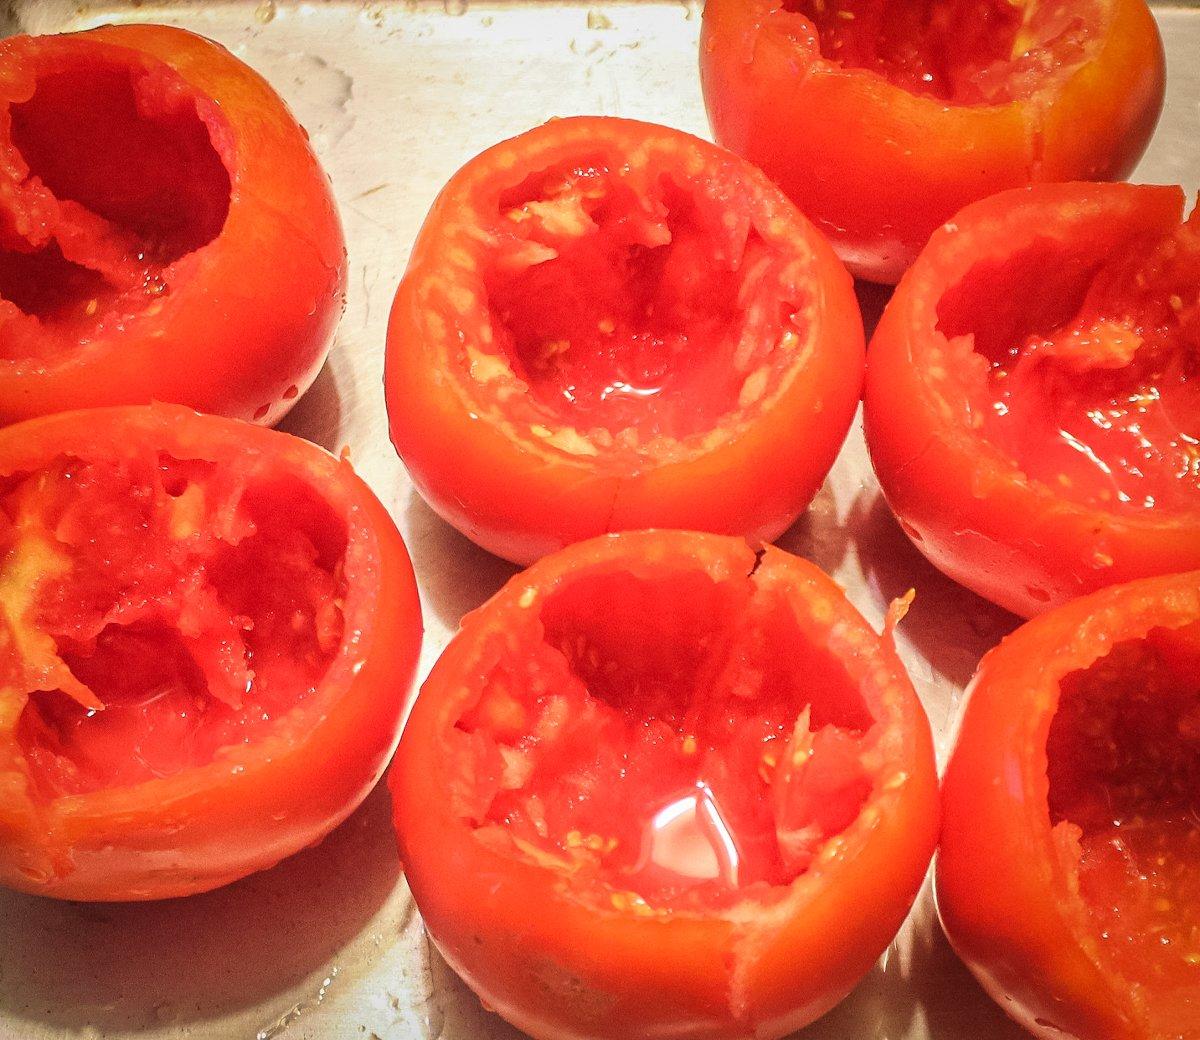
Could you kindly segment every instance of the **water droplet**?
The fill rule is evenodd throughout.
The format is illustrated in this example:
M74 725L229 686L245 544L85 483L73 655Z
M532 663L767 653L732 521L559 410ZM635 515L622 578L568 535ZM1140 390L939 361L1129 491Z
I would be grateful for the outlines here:
M262 0L255 10L255 19L262 24L268 24L276 17L276 5L275 0Z

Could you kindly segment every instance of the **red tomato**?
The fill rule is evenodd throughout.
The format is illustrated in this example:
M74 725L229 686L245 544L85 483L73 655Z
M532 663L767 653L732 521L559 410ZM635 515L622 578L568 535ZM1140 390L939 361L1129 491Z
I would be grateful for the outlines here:
M716 139L762 168L828 236L855 275L894 284L935 229L966 204L1009 187L1044 181L1119 179L1131 171L1150 139L1164 100L1164 57L1155 22L1144 0L708 0L704 13L700 62L706 104Z
M896 291L872 339L865 402L866 439L885 495L913 542L940 570L997 603L1026 617L1104 585L1200 565L1200 216L1180 226L1182 193L1171 187L1072 184L1010 191L968 207L934 237Z
M967 701L944 782L943 827L936 875L939 910L951 941L979 979L1007 1012L1044 1040L1196 1040L1200 1029L1200 571L1116 586L1063 606L1024 625L984 658Z
M327 354L341 309L346 276L344 238L328 185L300 127L267 82L218 45L177 28L125 24L73 35L0 39L0 424L71 408L163 400L269 424L281 418L314 379Z
M815 1019L846 995L893 938L922 882L937 836L937 788L928 722L890 642L871 629L829 578L807 562L770 547L756 554L741 539L657 530L609 535L572 546L531 566L467 619L429 677L410 716L389 780L405 873L430 934L447 960L488 1005L521 1029L538 1038L779 1037Z
M392 439L423 496L445 519L489 551L521 563L604 531L649 527L693 528L770 540L786 529L819 488L848 430L861 389L862 327L849 276L819 234L760 173L727 152L672 129L612 118L559 119L482 153L451 178L426 220L395 301L388 336L386 387Z
M38 894L82 900L135 900L183 895L223 885L318 841L351 812L376 783L397 741L401 710L415 668L421 628L414 578L404 545L389 516L348 464L297 438L230 420L162 405L62 413L0 430L0 884Z

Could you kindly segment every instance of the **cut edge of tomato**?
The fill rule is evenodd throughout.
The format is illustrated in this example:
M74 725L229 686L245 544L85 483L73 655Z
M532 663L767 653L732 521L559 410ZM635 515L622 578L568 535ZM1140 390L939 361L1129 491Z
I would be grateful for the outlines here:
M733 925L731 1007L745 1013L748 985L759 954L843 860L852 860L909 781L914 726L898 666L880 657L881 638L857 615L829 579L771 547L755 555L743 542L735 558L717 539L696 538L686 556L654 546L660 532L619 536L627 545L644 536L649 552L617 555L607 538L594 540L588 564L517 577L485 611L468 617L462 635L475 645L456 665L481 678L444 717L462 746L443 760L471 764L450 778L454 817L496 854L554 872L571 900L602 914L657 920L667 917L726 920ZM653 609L654 600L679 602L654 583L687 582L687 626L724 623L740 608L771 624L784 612L808 658L807 673L792 678L813 683L807 704L786 702L770 732L764 755L754 736L721 756L696 694L711 682L748 683L740 656L755 651L734 637L717 652L731 655L716 669L697 646L658 647L620 661L613 645L595 645L650 624L665 629L678 618ZM645 745L618 769L624 795L606 812L601 800L618 795L586 785L585 812L558 812L551 786L534 816L518 796L538 777L520 742L536 734L545 747L555 728L566 729L581 718L604 734L587 742L597 761L572 756L570 778L551 776L560 797L594 766L593 784L619 774L604 768L605 741L631 740ZM534 686L557 692L535 721L514 689L524 676L501 675L502 656L529 637L556 656L530 656ZM545 641L563 621L553 613L588 591L606 593L606 612L589 634L570 633L566 644L575 664ZM762 820L749 820L729 794L748 785L735 781L735 765L745 781L762 787L776 828L770 841L786 840L795 859L764 866ZM641 673L626 690L627 672L665 651L662 675L690 666L697 684L686 710L641 685L651 679ZM676 837L710 873L682 877ZM550 670L564 663L577 687L574 705L552 703L569 687ZM618 606L614 584L640 585L647 602ZM596 708L630 697L637 690L638 706L624 705L625 722ZM659 734L644 699L655 699L659 715L677 713ZM523 619L499 631L483 627L501 612ZM706 825L695 801L683 806L698 787L708 815ZM640 784L664 788L655 797L632 791ZM491 773L478 764L498 746ZM614 684L599 697L592 696L598 680ZM481 799L476 785L486 773L489 789ZM749 686L720 703L751 697ZM631 821L635 800L648 820ZM479 736L488 726L494 744L489 749ZM696 831L704 832L708 847L695 848ZM624 851L632 827L637 853ZM736 743L745 735L734 728L724 735ZM720 845L736 850L723 859ZM748 731L762 721L746 718ZM797 814L785 828L784 813ZM696 823L679 827L684 815Z
M455 177L438 203L455 223L453 233L421 255L416 296L424 303L424 339L450 360L451 388L473 419L482 417L535 456L615 470L690 460L725 443L787 393L812 353L821 315L821 295L804 281L815 258L802 221L765 181L736 159L689 135L628 120L587 118L556 120L486 152ZM753 214L728 208L731 195L741 198ZM651 282L656 291L646 295L639 280ZM532 311L521 301L539 299ZM696 270L711 272L698 283Z
M17 37L5 42L8 63L17 71L2 102L7 110L0 142L0 176L12 183L9 202L0 218L0 325L7 331L0 363L18 374L77 364L123 324L168 308L180 268L194 266L220 235L233 200L236 171L233 137L223 111L165 63L139 51L90 39ZM82 93L97 102L83 115L72 100Z
M1148 192L1146 211L1154 232L1164 240L1200 220L1196 209L1181 226L1185 197L1179 187L1114 184L1067 183L1014 189L973 204L937 232L898 290L906 310L897 318L919 333L908 337L910 362L928 375L915 381L937 425L929 433L973 460L972 493L985 498L989 489L1016 483L1057 515L1114 516L1124 527L1140 529L1174 528L1192 522L1188 509L1166 514L1161 510L1122 511L1101 502L1082 501L1049 482L1030 475L1010 452L983 433L990 399L988 358L977 342L972 316L979 307L966 300L956 326L948 327L944 304L974 276L988 285L999 285L994 275L1022 251L1009 245L1015 240L1022 248L1072 251L1072 245L1020 222L1026 207L1069 206L1072 219L1086 229L1112 206L1126 223L1118 238L1123 247L1147 238L1146 228L1132 225L1128 210L1136 206L1135 194ZM1064 329L1077 319L1097 274L1120 265L1106 254L1087 264L1065 304ZM1006 312L1001 299L1019 300L1006 286L992 290L993 303ZM976 250L981 239L993 244L982 256ZM1080 190L1097 194L1095 199L1080 199ZM1022 204L1031 191L1037 193L1037 201ZM1022 311L1020 320L1039 323ZM1111 252L1119 242L1106 240ZM1102 369L1106 362L1101 357L1095 364Z
M295 492L294 508L281 522L287 528L307 511L312 522L332 521L338 559L333 571L328 572L314 559L310 565L336 579L322 602L336 611L339 620L336 640L324 640L315 660L317 671L310 675L306 690L280 689L283 699L271 717L257 720L263 724L249 737L236 731L237 719L225 719L228 739L216 739L197 760L168 763L168 768L126 778L125 782L107 783L103 776L94 776L77 791L50 783L51 777L34 775L54 768L55 759L64 749L76 768L96 766L88 761L88 747L103 752L105 739L116 741L114 747L137 737L137 722L122 726L99 743L71 737L85 731L94 716L104 721L104 711L70 706L70 702L55 705L67 714L57 711L48 719L44 711L33 710L33 694L22 697L19 712L5 711L4 723L9 747L5 758L6 786L16 795L19 789L11 787L12 776L26 778L18 785L24 792L14 804L5 804L5 815L16 819L24 815L52 839L46 849L47 862L29 863L27 874L36 883L60 870L54 837L63 829L79 825L87 818L137 814L150 805L166 807L193 794L198 777L227 778L269 767L271 758L284 754L311 729L311 717L328 709L327 698L320 690L340 690L338 678L353 675L358 663L356 648L370 636L369 598L374 595L375 582L355 580L374 571L378 565L372 531L356 521L357 512L349 491L336 478L337 470L347 463L306 452L284 451L270 458L273 468L269 473L260 466L261 453L226 442L215 446L195 442L174 424L195 415L187 410L158 405L144 411L140 426L157 437L154 465L165 457L184 460L182 469L192 462L215 466L233 460L236 480L253 495L256 490L275 493L286 485ZM257 662L259 674L243 660L230 671L221 657L225 656L201 630L192 637L197 655L191 663L200 668L200 656L216 654L213 668L203 670L203 694L209 707L214 704L222 712L238 699L238 690L212 691L211 680L242 676L259 681L273 677L276 687L289 687L287 645L269 673L263 670L269 662ZM223 517L210 516L206 519L241 531L236 544L243 547L269 527L257 507L271 508L268 502L243 504L239 490L228 487ZM142 455L139 445L114 441L100 422L106 410L96 410L97 441L86 450L72 453L75 457L106 454L127 464ZM37 457L42 445L54 439L52 432L38 444L25 448L21 461L5 466L6 504L12 505L14 482L11 473L19 475L16 484L29 484L28 477L45 464ZM184 506L187 514L205 512L204 500L188 492L198 484L190 481L179 496L167 494L160 506ZM186 538L198 539L205 522L190 523L187 516L168 518L167 527L174 527ZM261 564L232 581L263 582L272 579L272 563L264 555ZM151 672L162 663L135 651L126 663L135 666L122 675L136 674L139 663ZM76 678L65 666L45 675L25 675L37 687L41 678ZM261 709L257 692L247 689L241 692L243 717L250 709L252 701ZM286 605L280 599L258 621L276 628L276 637L282 630L270 616ZM0 516L7 536L18 530L6 508ZM71 694L76 701L87 701L90 689L80 682ZM10 640L23 625L6 616L5 631ZM3 570L11 572L14 556L9 545L3 556ZM51 756L39 765L28 756L32 748ZM58 535L70 526L70 508L58 522ZM314 639L318 637L316 614L304 627ZM225 608L234 619L235 605L217 602L217 615ZM242 758L237 751L242 746L252 746L255 753ZM261 521L256 532L247 531L246 519ZM71 412L56 418L68 431ZM27 503L40 501L37 487L26 497ZM295 629L296 613L287 620L299 638L305 634ZM161 695L151 689L148 702L156 702ZM21 577L10 573L4 581L6 585ZM19 676L5 676L10 688ZM51 462L64 456L54 449ZM274 470L275 463L283 465L280 473ZM261 652L269 647L265 643L256 648ZM189 535L182 527L196 527ZM169 710L159 721L170 720ZM184 628L203 627L187 623ZM316 549L318 559L325 549ZM32 577L27 584L34 590Z
M1036 796L1027 800L1025 809L1031 832L1040 835L1059 892L1058 911L1093 966L1107 979L1115 975L1127 983L1127 988L1113 987L1110 996L1149 1029L1155 1021L1153 1004L1114 953L1104 945L1103 921L1097 922L1096 892L1090 897L1081 890L1081 827L1074 818L1086 811L1082 803L1069 803L1071 775L1067 767L1052 765L1051 740L1068 749L1072 738L1105 736L1099 728L1087 735L1070 728L1063 710L1064 695L1085 701L1095 690L1087 685L1102 669L1114 666L1119 681L1123 667L1146 662L1134 652L1139 647L1176 654L1181 663L1175 671L1176 682L1186 684L1189 678L1182 662L1200 662L1200 571L1117 586L1078 602L1078 624L1067 643L1061 646L1048 661L1037 659L1038 674L1034 685L1047 708L1031 714L1024 728L1032 753L1023 758L1023 785ZM1191 719L1200 704L1200 691L1191 674ZM1200 945L1187 962L1194 976L1200 957ZM1096 804L1087 809L1093 817L1100 809L1115 811L1120 807ZM1093 802L1104 777L1091 777ZM1192 840L1200 834L1200 825L1193 823Z
M1075 4L1069 11L1052 2L1031 3L1022 17L1019 7L1001 0L983 0L975 5L989 10L994 17L967 14L966 44L974 44L979 53L974 63L953 62L945 52L963 47L964 28L931 17L920 5L891 4L886 0L748 0L756 12L758 30L777 45L808 56L807 72L869 80L934 112L995 110L1014 104L1047 107L1058 90L1099 53L1116 8L1112 0L1095 0L1083 14ZM884 13L890 7L894 21L897 13L924 15L924 24L890 25ZM998 17L1003 29L998 33L988 24ZM912 43L913 33L927 36Z

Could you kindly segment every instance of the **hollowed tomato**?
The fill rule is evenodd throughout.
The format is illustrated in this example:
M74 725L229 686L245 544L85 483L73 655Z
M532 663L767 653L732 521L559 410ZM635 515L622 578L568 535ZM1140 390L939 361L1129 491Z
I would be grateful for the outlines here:
M426 219L394 303L388 338L386 385L392 439L418 488L437 513L481 545L518 563L605 531L647 527L682 527L769 539L781 534L817 491L849 427L861 388L862 326L849 276L819 234L763 176L735 156L676 130L612 118L573 118L552 122L482 153L452 177Z
M944 822L937 866L937 901L948 935L964 959L1005 1010L1044 1040L1194 1040L1200 1036L1200 571L1116 585L1030 621L984 658L967 701L944 783Z
M1200 566L1200 216L1179 224L1184 196L1176 187L1077 184L1040 186L1004 193L967 208L935 236L896 291L872 339L865 405L867 442L884 493L915 545L948 575L1008 609L1027 616L1107 584Z
M998 191L1034 182L1118 179L1131 171L1150 139L1164 100L1164 58L1155 21L1142 0L787 0L709 0L705 8L700 61L706 105L716 139L762 168L828 236L855 275L894 284L936 228L965 205Z
M321 838L352 811L377 781L394 747L420 641L420 612L408 554L389 516L348 466L298 438L168 405L90 410L37 419L0 431L0 884L70 900L129 900L176 896L212 888L274 863Z
M311 383L326 357L341 308L346 274L342 231L328 185L303 132L269 84L223 48L180 28L125 24L72 35L0 39L0 423L74 408L164 400L263 423L277 422Z
M870 628L832 581L810 564L771 547L756 554L739 538L666 531L630 532L593 539L542 559L465 620L418 696L389 778L404 870L430 934L445 957L489 1006L534 1037L778 1037L813 1020L843 997L892 940L922 882L937 835L937 790L928 722L889 640Z

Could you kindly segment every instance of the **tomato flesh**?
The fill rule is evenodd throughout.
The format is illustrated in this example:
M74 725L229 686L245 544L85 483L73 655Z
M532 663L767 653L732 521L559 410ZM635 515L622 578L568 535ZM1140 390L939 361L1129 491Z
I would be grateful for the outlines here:
M1200 623L1179 630L1154 629L1144 638L1119 643L1093 666L1065 677L1048 742L1050 810L1062 856L1077 876L1090 930L1109 969L1131 983L1155 1034L1166 1036L1195 1016L1195 995L1200 989Z
M822 57L843 67L870 70L910 93L960 105L1000 104L1031 97L1051 81L1086 61L1103 24L1099 3L1033 3L1026 6L995 0L783 0L783 11L802 16L811 26Z
M875 774L864 762L875 719L841 662L803 635L781 591L733 580L717 582L699 571L659 577L622 573L581 576L543 602L539 622L519 629L520 653L508 653L494 665L451 734L448 752L457 763L456 810L474 826L478 840L551 868L579 883L580 898L607 900L618 909L715 909L751 896L768 901L807 869L817 851L856 820L873 789Z
M1168 235L1144 235L1115 258L1091 256L1088 243L1041 239L999 264L979 264L938 303L939 330L949 338L973 332L975 352L987 363L982 386L973 388L982 434L1013 458L1023 471L1076 503L1133 513L1148 510L1194 512L1200 493L1200 223L1195 216Z
M10 91L1 99L9 119L0 121L0 177L9 182L0 202L0 358L52 361L78 352L83 344L138 314L152 311L170 291L176 263L217 238L224 224L231 200L231 181L221 142L230 134L222 112L164 65L141 64L96 47L68 58L33 51L24 70L32 93Z
M26 698L15 732L35 792L44 799L133 785L210 762L226 746L254 742L317 687L342 641L346 523L299 477L256 475L236 460L222 466L158 452L120 458L60 456L42 468L0 478L0 585L5 605L0 617L19 652L0 675L0 683Z
M796 344L808 325L801 311L807 295L790 288L786 270L793 259L766 244L747 216L712 196L713 188L675 174L632 176L627 165L615 171L603 156L542 170L500 196L498 209L486 223L498 224L495 251L487 257L484 281L498 355L530 392L527 398L506 398L506 408L529 421L574 428L600 448L638 445L657 436L680 439L709 430L730 413L749 409L776 385L787 350L777 350L781 338Z

